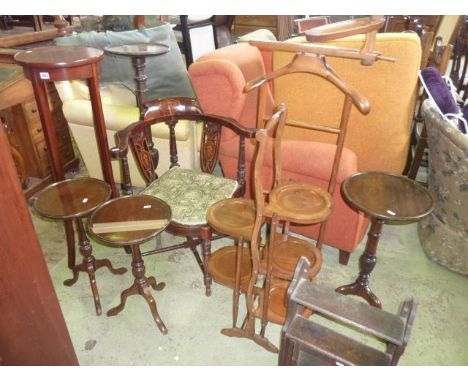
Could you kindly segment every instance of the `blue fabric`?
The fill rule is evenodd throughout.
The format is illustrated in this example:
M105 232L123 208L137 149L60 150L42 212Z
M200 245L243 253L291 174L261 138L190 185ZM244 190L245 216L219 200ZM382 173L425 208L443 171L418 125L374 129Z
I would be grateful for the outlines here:
M137 30L117 32L110 31L104 32L86 32L55 39L56 45L88 46L102 49L106 46L114 46L126 44L158 42L169 46L170 51L165 54L147 58L145 70L147 77L147 100L158 98L181 97L195 97L195 93L191 84L186 67L179 49L172 28L168 23L157 27ZM117 82L123 84L133 91L137 88L134 80L135 72L130 58L111 55L106 54L101 63L101 70L100 79L101 83Z

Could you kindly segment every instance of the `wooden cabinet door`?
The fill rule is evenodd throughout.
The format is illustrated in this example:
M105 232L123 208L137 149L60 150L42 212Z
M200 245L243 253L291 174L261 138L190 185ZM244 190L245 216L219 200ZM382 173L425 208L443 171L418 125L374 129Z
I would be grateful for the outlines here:
M0 364L7 365L78 365L77 359L40 246L9 150L9 145L4 128L0 125L0 178L2 182L2 192L0 192L0 233L2 231L0 257L1 262L0 279Z

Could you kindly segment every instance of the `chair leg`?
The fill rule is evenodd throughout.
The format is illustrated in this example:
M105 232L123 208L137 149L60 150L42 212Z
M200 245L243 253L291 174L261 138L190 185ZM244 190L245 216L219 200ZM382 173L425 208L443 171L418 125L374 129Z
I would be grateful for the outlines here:
M206 290L206 296L211 296L211 292L212 278L210 274L208 269L208 265L209 259L211 255L211 246L212 232L211 227L207 226L202 226L200 229L200 237L202 241L202 246L201 244L203 257L204 273L204 282Z
M416 147L416 151L408 173L408 178L414 180L415 180L420 166L421 164L424 153L424 151L427 147L427 134L425 126L423 126L419 140Z
M339 251L339 263L342 265L348 265L350 254L351 253L346 251L340 250Z

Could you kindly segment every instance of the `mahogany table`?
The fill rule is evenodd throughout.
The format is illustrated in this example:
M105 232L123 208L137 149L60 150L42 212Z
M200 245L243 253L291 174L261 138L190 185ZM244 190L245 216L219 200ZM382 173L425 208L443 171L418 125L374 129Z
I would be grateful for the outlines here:
M162 290L165 286L165 282L157 283L154 276L146 277L144 263L139 245L148 241L160 234L169 224L171 217L171 210L168 204L158 198L147 195L130 195L113 199L100 206L92 215L90 221L90 231L99 239L112 246L130 247L132 256L132 271L135 278L133 284L121 293L121 303L107 312L107 316L115 316L125 308L126 299L132 295L140 295L144 297L149 306L156 325L163 334L167 334L167 329L158 313L155 300L151 293L150 287L157 291Z
M428 190L414 181L403 176L380 172L368 172L352 175L344 181L342 187L344 198L353 208L363 212L372 219L365 250L359 261L360 274L354 283L336 288L337 292L347 295L356 295L362 297L371 305L381 309L382 305L379 299L371 290L369 286L369 276L375 266L377 259L376 254L378 243L384 223L413 223L427 215L434 209L434 199Z
M17 63L22 66L26 77L31 80L47 145L51 165L53 180L59 181L64 179L63 166L56 135L54 123L49 106L45 82L68 80L86 80L89 88L96 136L104 180L110 185L113 198L118 195L116 189L111 165L109 148L107 140L105 124L99 89L99 63L103 58L103 51L99 49L77 46L43 46L19 52L15 54L14 58ZM72 223L66 220L65 225L68 248L68 264L71 269L75 265L74 236Z
M92 247L87 237L82 219L90 215L99 205L108 200L111 194L110 186L106 182L92 178L75 178L53 183L41 191L32 198L32 203L33 207L38 214L44 217L54 219L65 220L70 222L75 221L79 240L80 251L83 256L83 262L73 267L73 278L64 281L64 285L69 286L75 284L79 276L79 272L87 272L89 277L97 315L101 315L101 307L99 295L96 282L95 271L102 267L107 267L111 273L120 275L126 272L125 268L114 269L109 260L105 259L96 260L92 254Z
M109 54L119 56L130 57L135 70L136 94L137 103L140 113L140 119L143 119L145 111L145 100L147 90L146 83L147 77L144 72L146 61L146 57L161 55L169 52L170 48L164 44L153 42L155 43L143 43L104 47L104 51Z
M169 52L170 48L164 44L154 42L152 43L143 43L114 46L105 47L104 50L107 54L126 57L130 57L135 71L135 75L136 89L135 93L140 115L140 120L143 120L146 110L145 104L146 98L147 87L146 85L147 77L144 71L147 57L162 55ZM159 161L159 152L154 146L151 134L151 129L150 127L146 129L146 135L154 166L156 169Z

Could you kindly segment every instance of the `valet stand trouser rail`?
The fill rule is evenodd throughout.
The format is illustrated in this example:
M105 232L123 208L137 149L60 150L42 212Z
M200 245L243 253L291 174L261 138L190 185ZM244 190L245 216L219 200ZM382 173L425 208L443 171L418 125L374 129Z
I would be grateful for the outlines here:
M216 165L219 151L219 144L222 128L228 128L236 132L239 136L239 154L237 180L239 186L232 197L238 197L243 195L245 191L245 139L254 138L257 130L244 127L231 118L226 118L213 115L203 114L195 100L188 98L176 98L163 100L152 100L146 104L147 110L144 121L137 122L118 132L116 136L119 143L117 147L111 149L112 158L117 158L121 161L125 187L131 192L131 181L127 157L129 145L134 154L136 150L132 145L130 134L132 129L143 126L146 128L156 123L165 122L169 128L170 150L170 168L179 167L177 152L175 129L178 120L198 121L203 120L205 123L203 131L200 152L200 160L202 172L212 173ZM169 233L185 237L188 239L183 243L144 252L141 256L145 256L182 248L190 248L194 255L204 276L204 282L207 296L211 295L212 278L208 271L208 261L211 254L211 240L224 237L224 235L213 235L211 227L207 224L188 226L172 221L166 229ZM147 160L148 168L142 169L143 175L149 182L157 178L153 163ZM201 244L203 258L202 260L196 246ZM205 155L205 151L211 153L211 155ZM129 248L125 248L128 253Z

